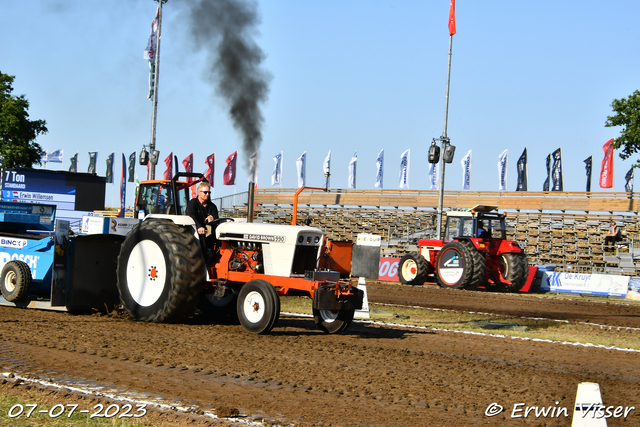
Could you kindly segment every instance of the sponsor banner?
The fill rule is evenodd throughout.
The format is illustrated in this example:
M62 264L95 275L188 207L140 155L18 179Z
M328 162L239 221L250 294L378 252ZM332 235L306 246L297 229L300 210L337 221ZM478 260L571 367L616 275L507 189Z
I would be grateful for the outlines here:
M0 271L9 261L18 260L25 262L30 267L32 278L35 280L43 280L52 265L52 253L23 251L19 248L12 248L6 248L6 251L0 251ZM38 267L40 263L40 269Z
M0 237L0 246L2 247L21 248L27 245L28 244L28 240L24 239L8 237Z
M390 257L380 257L378 280L385 281L392 281L399 282L398 273L398 269L400 258Z
M127 235L140 221L139 219L131 218L103 217L86 215L82 217L82 233L89 234L106 234Z
M357 235L356 245L366 246L369 246L380 247L381 243L381 236L363 233Z
M596 274L586 274L555 272L544 272L540 289L541 291L552 292L564 292L597 295L626 297L630 280L629 276Z

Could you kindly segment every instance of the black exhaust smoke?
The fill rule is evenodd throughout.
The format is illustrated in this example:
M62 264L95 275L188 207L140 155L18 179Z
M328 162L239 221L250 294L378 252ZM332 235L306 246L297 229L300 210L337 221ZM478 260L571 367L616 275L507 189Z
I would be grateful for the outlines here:
M208 61L209 77L216 88L216 92L226 100L229 106L229 114L236 129L242 133L245 165L248 169L250 155L258 149L262 140L262 125L264 120L260 107L268 98L269 86L271 75L260 67L266 55L253 39L257 34L256 28L259 23L256 3L252 1L236 0L185 0L189 7L190 27L196 49L205 49L208 53Z

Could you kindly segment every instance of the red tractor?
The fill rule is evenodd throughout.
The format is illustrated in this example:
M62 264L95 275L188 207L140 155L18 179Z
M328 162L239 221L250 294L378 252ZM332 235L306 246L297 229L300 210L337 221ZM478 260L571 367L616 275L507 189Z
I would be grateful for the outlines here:
M421 285L430 279L434 279L440 287L454 289L474 289L481 287L518 291L525 285L528 274L528 263L526 255L517 242L506 240L505 215L493 212L497 207L479 205L467 211L457 211L447 212L444 240L424 239L419 240L419 252L411 252L402 257L399 264L399 279L402 284Z

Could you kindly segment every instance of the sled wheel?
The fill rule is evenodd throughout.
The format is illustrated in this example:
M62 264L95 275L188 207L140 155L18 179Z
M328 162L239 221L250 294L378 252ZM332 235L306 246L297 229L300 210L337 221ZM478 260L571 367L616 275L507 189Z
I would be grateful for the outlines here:
M128 234L121 247L117 268L118 288L123 305L132 317L138 320L153 322L174 322L185 316L193 313L201 294L204 278L204 262L199 245L190 227L183 227L167 220L150 219L140 223Z
M410 252L402 257L399 263L398 274L399 279L402 284L415 285L423 285L427 277L428 264L425 258L419 252Z
M279 316L279 298L275 289L269 282L261 279L257 279L249 282L242 287L238 296L237 307L238 317L240 322L246 331L256 334L266 334L272 329Z
M331 334L340 333L350 326L354 317L355 309L327 310L313 309L314 320L319 329L326 333Z
M510 292L518 292L525 285L528 274L528 261L526 255L523 253L505 253L500 256L501 274L503 279L510 283L505 283L505 289Z
M472 290L480 286L486 285L486 267L484 255L479 251L476 248L471 241L466 240L459 242L465 245L469 252L472 264L472 274L468 284L463 287L466 289Z
M230 291L222 298L215 297L214 293L207 293L202 295L198 304L198 308L209 321L213 323L229 323L238 324L237 307L237 295Z
M32 280L31 271L27 264L25 262L18 260L14 260L6 263L2 270L0 277L2 294L7 301L12 302L19 302L27 298Z
M470 285L473 275L473 263L471 253L464 244L460 242L452 242L445 245L440 252L437 261L437 270L436 274L438 285L444 288L455 289L463 288Z

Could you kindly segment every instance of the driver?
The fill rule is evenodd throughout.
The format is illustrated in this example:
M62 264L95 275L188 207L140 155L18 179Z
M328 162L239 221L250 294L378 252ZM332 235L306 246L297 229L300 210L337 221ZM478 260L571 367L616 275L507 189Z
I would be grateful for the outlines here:
M197 192L197 196L189 201L186 208L185 213L193 219L196 225L197 232L200 238L202 248L206 259L212 255L212 250L215 243L215 236L212 232L211 225L215 220L219 218L217 206L210 200L210 196L211 192L209 183L203 182L198 185Z

